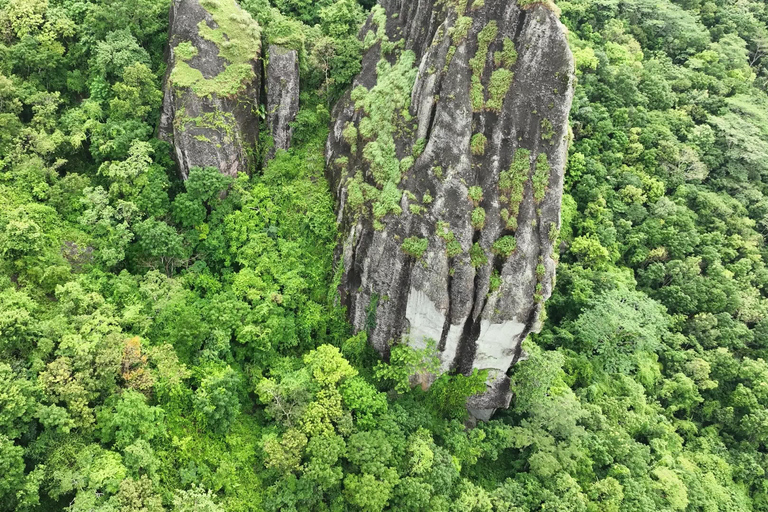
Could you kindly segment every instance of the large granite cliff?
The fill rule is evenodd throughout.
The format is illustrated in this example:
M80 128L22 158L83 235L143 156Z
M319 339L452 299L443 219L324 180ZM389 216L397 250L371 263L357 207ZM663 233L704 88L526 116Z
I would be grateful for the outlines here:
M556 262L553 248L559 231L564 168L568 142L568 118L573 92L573 62L563 27L548 4L502 0L380 0L361 32L365 51L361 70L351 89L337 104L327 148L327 171L337 197L338 219L344 236L336 255L341 277L339 291L355 330L366 330L374 347L386 358L393 343L404 342L421 349L434 342L444 372L489 371L488 392L470 398L469 408L477 418L488 418L496 408L508 406L511 396L506 371L523 356L520 343L539 326L544 303L553 290ZM184 179L192 167L214 166L229 175L255 170L259 153L267 160L290 145L292 123L298 111L299 81L298 52L270 44L266 65L262 59L260 26L233 0L174 0L171 9L171 27L164 103L159 135L172 143ZM259 114L263 110L275 145L259 149ZM427 387L435 376L413 376Z
M494 409L508 406L511 396L506 371L522 357L521 343L530 332L538 330L544 302L553 290L556 264L553 247L559 231L564 168L569 135L568 118L573 92L573 61L562 24L544 3L532 3L524 7L507 0L381 0L361 32L366 50L361 71L348 94L337 104L327 148L328 173L335 190L343 238L337 257L341 272L339 291L355 330L367 330L371 344L386 357L393 342L404 341L420 349L433 341L445 371L489 370L488 392L471 398L468 405L475 417L488 418Z

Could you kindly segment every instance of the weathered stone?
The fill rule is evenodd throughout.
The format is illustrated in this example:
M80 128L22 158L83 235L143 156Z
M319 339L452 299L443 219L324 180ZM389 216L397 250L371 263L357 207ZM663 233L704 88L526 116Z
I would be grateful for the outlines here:
M298 52L272 43L269 47L268 62L266 68L267 116L267 124L274 141L274 145L266 156L267 160L272 159L277 150L289 150L293 132L291 124L295 119L299 109L299 65Z
M164 90L164 100L159 129L159 136L172 144L182 177L186 180L192 167L218 167L223 174L236 176L238 172L250 172L254 166L258 139L258 117L255 113L259 102L260 86L260 28L247 12L243 11L235 0L174 0L171 7L168 64Z
M420 349L434 339L444 372L470 373L474 369L489 370L488 391L469 400L468 407L477 418L487 419L497 407L508 407L511 396L506 371L524 355L520 343L539 326L544 302L553 290L556 264L553 247L559 231L564 169L569 136L568 117L573 95L573 61L564 30L554 13L540 3L521 8L512 1L381 0L362 31L367 50L352 89L334 108L334 122L327 146L328 173L337 197L339 220L344 237L336 256L342 272L339 292L356 331L367 330L371 344L386 358L392 342L403 340Z

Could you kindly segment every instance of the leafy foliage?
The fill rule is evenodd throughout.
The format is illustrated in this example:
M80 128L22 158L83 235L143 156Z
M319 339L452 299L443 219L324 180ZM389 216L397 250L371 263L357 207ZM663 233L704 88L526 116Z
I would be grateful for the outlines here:
M503 511L766 510L768 343L766 250L768 151L768 12L762 2L559 1L579 73L561 227L540 227L561 249L557 283L541 333L525 344L527 358L511 372L512 406L489 422L466 428L466 398L485 389L486 373L440 375L435 341L393 345L388 360L379 360L362 333L352 336L337 302L331 265L338 234L322 155L332 103L349 87L366 44L392 49L383 8L374 9L370 33L356 37L371 1L242 0L250 18L231 18L232 0L205 0L218 17L217 27L203 29L231 67L241 65L263 40L299 50L303 96L292 146L253 176L224 177L215 169L193 169L183 184L177 177L168 146L152 138L160 112L169 0L0 1L0 361L0 510L36 511L409 510ZM394 125L407 115L416 68L415 55L405 51L400 60L379 62L377 87L352 93L366 121L343 136L371 162L379 187L349 184L351 206L372 208L378 219L400 210L400 177L427 144L421 140L403 162L393 158ZM403 239L402 249L419 260L434 242L452 258L467 252L478 271L492 272L497 291L502 278L489 264L516 251L517 215L527 193L540 202L550 182L549 162L521 147L498 177L505 228L491 248L461 244L445 226L436 226L440 240ZM499 110L518 56L510 38L488 55L499 27L488 22L471 59L473 107ZM478 1L447 3L458 10L451 37L458 45L467 35ZM470 188L473 226L484 229L483 194ZM200 50L183 43L174 49L182 64ZM471 147L479 157L488 143L477 133ZM366 314L375 323L377 304L389 297L374 297ZM207 89L196 77L188 86Z

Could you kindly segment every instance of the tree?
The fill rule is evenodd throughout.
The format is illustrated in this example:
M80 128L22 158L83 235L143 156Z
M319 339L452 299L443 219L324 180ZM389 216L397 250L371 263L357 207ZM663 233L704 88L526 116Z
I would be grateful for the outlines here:
M216 504L213 492L200 487L193 486L190 490L177 490L173 500L174 512L224 512L223 508Z
M113 442L116 448L123 449L132 444L135 440L140 439L150 441L163 434L164 430L163 424L165 413L160 407L147 405L146 396L139 392L132 390L126 390L112 401L113 405L102 409L98 415L98 424L100 431L101 440L105 443Z
M205 371L192 400L196 416L200 423L215 433L226 433L240 412L241 377L231 366L208 366Z
M35 397L35 388L32 382L17 373L7 363L0 363L0 429L11 439L18 439L28 428L37 404Z
M661 345L662 338L667 331L668 322L664 307L641 293L624 290L607 291L595 300L590 307L573 323L576 334L584 349L595 354L606 371L617 372L627 371L633 365L632 356L637 352L652 352Z
M0 481L0 497L3 503L2 508L6 510L12 510L11 504L15 503L16 492L20 490L24 482L24 471L23 448L15 445L13 441L4 435L0 435L0 470L4 476Z

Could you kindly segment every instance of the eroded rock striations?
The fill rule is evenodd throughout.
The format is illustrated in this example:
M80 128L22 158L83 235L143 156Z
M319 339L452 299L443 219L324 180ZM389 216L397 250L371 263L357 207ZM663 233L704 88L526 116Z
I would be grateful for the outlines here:
M506 370L522 357L521 342L539 327L543 304L553 290L556 263L553 248L559 232L564 169L569 135L568 118L573 92L573 62L564 29L553 12L540 2L521 7L509 0L381 0L362 31L366 49L362 70L346 97L336 107L327 149L328 173L337 195L338 218L345 236L337 254L341 271L340 294L357 331L367 330L371 344L386 357L392 342L403 340L420 349L434 341L444 370L468 373L474 369L489 370L488 392L471 398L468 407L477 418L487 419L496 408L508 406L511 396Z
M183 178L187 178L192 167L218 167L222 173L235 177L238 172L249 172L253 166L258 142L259 118L256 112L259 104L260 78L261 30L249 14L241 9L235 0L174 0L171 9L168 66L164 91L164 101L159 130L159 136L173 145L177 161Z
M267 125L273 138L274 145L266 155L267 160L273 158L277 150L289 150L293 132L291 124L295 119L299 109L299 61L298 52L275 44L270 44L268 48L268 62L266 67Z

